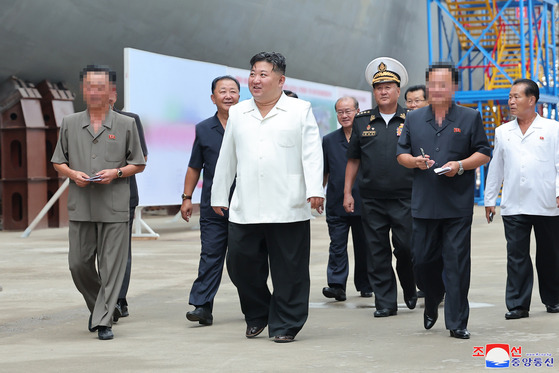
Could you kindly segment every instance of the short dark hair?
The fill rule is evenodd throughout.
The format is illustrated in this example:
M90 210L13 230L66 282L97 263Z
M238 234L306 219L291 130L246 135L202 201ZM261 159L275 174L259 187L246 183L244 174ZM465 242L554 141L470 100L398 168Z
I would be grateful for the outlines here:
M452 76L452 80L454 84L458 84L459 82L460 77L458 69L456 69L454 65L448 62L437 62L433 64L429 66L430 67L426 70L426 74L425 76L427 83L429 80L429 75L432 71L441 69L445 69L450 71Z
M83 82L84 77L90 72L103 72L107 74L109 78L109 82L112 84L116 84L116 72L112 70L109 66L103 65L98 65L94 64L92 65L88 65L84 68L81 71L79 76L80 82Z
M222 80L231 80L236 83L237 86L239 91L240 91L240 84L238 80L232 76L230 75L226 75L222 76L219 76L214 79L211 84L211 91L213 95L218 82Z
M354 97L350 96L343 96L336 100L334 107L335 110L337 110L337 105L341 100L350 99L352 100L354 104L354 108L357 109L359 108L359 104L358 100Z
M273 64L273 71L281 73L283 75L285 75L286 67L286 61L285 57L281 54L276 52L260 52L252 57L250 61L251 69L256 62L264 61Z
M538 84L533 81L534 80L526 79L518 79L513 82L513 86L519 84L524 84L525 88L523 93L527 96L534 96L536 99L536 104L539 100L539 94L540 96Z
M424 91L423 92L424 99L427 99L426 86L424 85L416 85L409 87L406 91L404 97L405 100L407 100L407 94L410 92L414 92L420 90Z
M298 98L298 95L294 92L290 90L283 90L283 91L287 96L295 98Z

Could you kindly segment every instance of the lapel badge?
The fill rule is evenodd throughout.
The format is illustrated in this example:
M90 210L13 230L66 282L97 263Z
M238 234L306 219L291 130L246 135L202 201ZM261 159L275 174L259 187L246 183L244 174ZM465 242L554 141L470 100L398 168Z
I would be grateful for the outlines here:
M454 128L454 133L461 133L461 129L459 128Z
M401 113L399 117L403 119L407 118L406 117L406 113Z
M375 115L371 115L370 118L370 122L371 122L376 119L376 116Z
M110 134L108 135L109 139L113 140L117 139L116 138L114 134Z
M544 140L544 137L542 136L540 136L540 140Z
M369 125L367 125L366 129L369 130L370 130L371 126Z

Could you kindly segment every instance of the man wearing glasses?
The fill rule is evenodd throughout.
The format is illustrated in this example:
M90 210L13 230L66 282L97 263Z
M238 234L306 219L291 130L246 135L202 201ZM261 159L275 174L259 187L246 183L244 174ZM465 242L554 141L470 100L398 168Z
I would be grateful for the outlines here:
M411 256L411 235L412 231L411 204L412 181L413 173L399 164L396 159L396 147L406 119L406 110L397 104L401 86L406 86L408 79L407 71L399 61L386 57L381 57L374 60L368 65L365 73L367 81L372 87L377 107L357 114L355 118L347 155L348 160L346 170L343 205L347 212L354 212L356 207L351 191L359 170L363 173L359 183L359 191L362 199L363 217L362 221L367 244L367 258L369 278L375 294L375 308L374 317L386 317L397 314L397 284L392 265L392 250L390 242L390 230L394 249L394 255L397 259L396 270L403 290L406 306L410 309L414 309L418 300Z
M405 95L406 105L407 109L412 110L418 109L428 105L426 98L426 89L425 85L416 85L410 87L406 90Z
M346 286L349 268L347 249L348 236L351 228L354 251L354 283L356 290L360 292L362 297L372 297L372 289L368 278L366 257L365 253L366 247L361 218L361 201L357 185L353 186L352 193L356 207L354 212L346 212L343 207L343 198L345 174L347 159L346 155L354 118L359 110L358 101L353 97L344 96L338 99L334 105L341 128L325 136L322 141L324 160L324 184L327 183L326 216L330 238L329 255L327 273L328 287L323 288L323 295L328 298L334 298L338 301L346 301Z

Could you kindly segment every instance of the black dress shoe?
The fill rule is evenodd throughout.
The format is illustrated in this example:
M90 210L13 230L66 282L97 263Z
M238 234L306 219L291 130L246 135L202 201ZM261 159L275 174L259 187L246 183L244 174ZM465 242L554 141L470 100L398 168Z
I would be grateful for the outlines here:
M372 297L373 293L368 291L361 291L360 294L361 297L368 298Z
M197 321L202 325L212 325L213 323L213 317L211 312L207 307L201 306L196 306L195 310L186 312L186 318L190 321L196 322Z
M418 290L417 293L417 297L420 298L425 298L425 294L422 290Z
M546 305L546 309L548 313L559 313L559 304L555 304L557 305Z
M286 343L293 342L294 340L294 336L288 335L280 335L274 337L274 342L279 343Z
M375 311L374 313L374 317L387 317L398 314L397 313L397 310L391 309L385 308L387 309L380 309Z
M98 338L101 340L109 340L114 338L114 335L112 331L112 328L107 326L99 326L98 329Z
M345 291L341 288L335 287L324 287L322 291L323 295L328 298L334 298L338 301L345 301L346 299L346 295Z
M92 327L92 315L91 313L88 321L88 329L90 332L94 332L98 330L98 326Z
M247 326L247 327L245 335L248 338L253 338L257 336L262 333L266 326Z
M411 310L413 310L416 306L418 298L417 294L416 294L409 298L404 298L405 303L407 307Z
M118 299L117 304L121 305L120 306L121 312L121 316L119 316L123 318L129 316L128 305L126 299L122 298L120 299Z
M438 309L440 302L441 304L442 299L438 301L430 297L425 297L424 321L424 328L428 330L432 328L435 324L438 318Z
M117 302L115 306L115 308L113 314L113 322L118 322L119 318L122 317L122 312L121 305Z
M529 317L529 312L528 310L520 309L515 309L510 311L505 314L505 319L509 320L510 319L516 319L525 318Z
M466 329L458 329L454 330L450 330L450 336L455 338L464 339L468 339L470 338L470 334L468 330Z

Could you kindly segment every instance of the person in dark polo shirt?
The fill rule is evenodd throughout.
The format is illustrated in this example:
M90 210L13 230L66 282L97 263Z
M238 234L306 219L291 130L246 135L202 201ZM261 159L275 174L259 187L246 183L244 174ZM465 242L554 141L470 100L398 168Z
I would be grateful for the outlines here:
M417 294L411 254L411 229L412 225L410 209L412 184L412 172L398 164L396 157L396 146L404 125L407 111L397 104L401 86L406 86L408 78L407 72L402 64L396 60L388 57L381 57L374 60L368 65L365 73L367 81L372 86L377 107L357 114L354 120L352 133L348 150L343 203L346 211L351 212L355 210L355 202L350 192L360 169L362 173L359 188L363 204L363 227L368 246L367 253L369 280L375 294L375 308L374 317L386 317L397 314L397 284L392 265L392 250L390 242L390 231L392 235L393 253L397 260L396 269L404 295L404 301L409 309L414 309L417 301Z
M192 214L192 194L203 170L203 182L200 206L200 226L201 248L200 260L197 279L193 283L190 294L189 304L195 306L194 310L187 312L186 317L189 321L197 322L202 325L213 325L213 302L221 281L227 247L228 235L228 215L226 210L223 216L216 215L211 206L211 189L217 161L225 129L229 115L229 108L238 103L240 95L240 84L233 76L221 76L214 79L211 86L212 93L211 98L217 109L216 114L196 125L196 135L185 179L184 190L182 195L181 216L188 222Z
M361 201L357 185L353 187L352 192L356 206L355 211L347 213L343 207L343 192L347 159L346 155L354 118L359 110L358 101L353 97L344 96L338 99L335 104L335 108L340 128L323 137L322 143L324 159L324 178L327 183L326 218L330 238L329 255L327 274L328 287L323 288L323 295L328 298L334 298L339 301L344 301L346 297L346 285L349 272L349 265L347 249L348 237L351 228L354 253L354 285L363 297L372 297L372 289L368 278L366 252L366 244L361 219Z
M451 337L466 339L471 338L467 326L469 312L468 293L470 282L470 259L471 233L475 186L475 169L489 161L490 149L479 111L456 105L452 100L459 78L458 71L450 64L439 63L429 67L426 74L429 105L408 113L402 134L398 143L398 162L408 168L413 169L412 209L413 227L412 249L414 260L414 269L419 288L425 292L424 326L426 330L433 327L438 317L438 307L444 296L445 323ZM438 174L441 168L448 172Z

